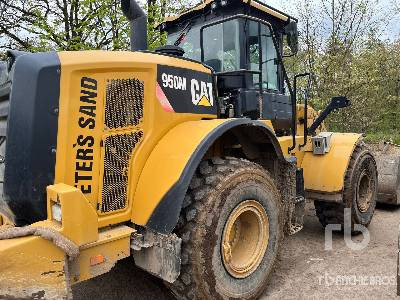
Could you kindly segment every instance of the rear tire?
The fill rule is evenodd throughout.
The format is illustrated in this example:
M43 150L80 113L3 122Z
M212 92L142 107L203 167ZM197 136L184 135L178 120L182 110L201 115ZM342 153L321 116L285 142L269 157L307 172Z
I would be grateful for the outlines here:
M242 159L232 158L228 159L215 158L202 162L193 178L185 199L180 219L175 232L182 238L182 267L180 276L175 283L168 285L178 299L253 299L259 296L265 288L276 261L283 236L282 208L278 191L272 178L265 170L258 165ZM242 251L244 246L250 252Z
M318 201L314 201L317 217L324 228L329 224L341 224L343 229L345 224L344 219L344 212L345 208L351 208L351 229L354 233L354 224L359 224L367 227L370 223L374 214L376 203L378 177L376 163L374 157L362 142L356 146L351 157L345 177L343 196L343 203L337 203Z

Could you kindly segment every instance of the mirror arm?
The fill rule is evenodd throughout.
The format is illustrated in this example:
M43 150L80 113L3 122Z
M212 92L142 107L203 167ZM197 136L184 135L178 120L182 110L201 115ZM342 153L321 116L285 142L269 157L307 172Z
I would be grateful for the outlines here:
M337 97L333 97L330 103L318 117L310 127L308 130L308 134L311 135L315 135L316 130L328 116L330 113L338 109L347 107L351 105L351 102L346 98L348 97L341 96Z

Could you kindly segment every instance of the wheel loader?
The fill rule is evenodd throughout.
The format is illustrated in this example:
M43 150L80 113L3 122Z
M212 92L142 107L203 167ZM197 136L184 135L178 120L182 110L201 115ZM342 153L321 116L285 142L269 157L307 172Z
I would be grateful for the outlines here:
M298 48L297 19L255 0L208 0L176 17L167 18L158 28L168 36L166 45L153 51L147 49L147 17L135 0L122 0L122 10L131 23L131 52L92 51L32 53L9 51L7 61L2 67L0 89L1 183L2 195L0 208L7 225L0 226L0 298L70 299L72 285L108 272L121 259L131 257L131 262L161 279L178 299L255 299L265 290L285 236L302 230L306 198L314 201L317 215L322 225L337 224L344 226L345 208L351 212L351 225L368 226L374 213L377 191L377 169L374 157L366 147L360 134L326 132L323 122L330 112L349 106L346 97L334 97L324 111L317 113L307 102L297 100L297 82L310 74L297 74L291 82L284 66L284 55L296 55Z

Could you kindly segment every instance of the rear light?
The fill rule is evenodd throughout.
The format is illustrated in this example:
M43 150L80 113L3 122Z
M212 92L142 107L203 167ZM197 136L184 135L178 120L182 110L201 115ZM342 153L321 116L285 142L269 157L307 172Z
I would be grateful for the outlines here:
M105 258L104 256L100 254L101 255L96 255L90 258L90 265L93 266L104 263L105 262Z

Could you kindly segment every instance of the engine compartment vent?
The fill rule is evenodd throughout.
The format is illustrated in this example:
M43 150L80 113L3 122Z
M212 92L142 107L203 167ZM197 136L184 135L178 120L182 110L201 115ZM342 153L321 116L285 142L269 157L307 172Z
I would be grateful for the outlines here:
M107 80L106 95L105 118L105 126L109 129L114 129L133 126L137 126L143 117L144 93L144 82L134 78L130 79L117 79Z
M102 197L101 212L104 213L124 209L127 203L127 196L129 172L129 163L136 145L139 143L143 136L143 131L135 131L137 132L132 132L108 135L104 140L104 166L102 190Z

